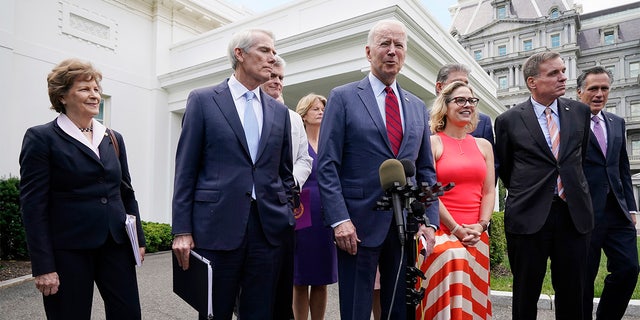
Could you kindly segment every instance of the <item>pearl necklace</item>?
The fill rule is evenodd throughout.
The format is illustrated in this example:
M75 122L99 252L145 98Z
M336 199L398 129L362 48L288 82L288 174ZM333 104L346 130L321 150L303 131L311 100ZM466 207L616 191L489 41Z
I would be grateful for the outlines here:
M92 132L93 130L93 125L89 126L91 127L85 128L80 128L79 126L79 130L84 133L85 132Z

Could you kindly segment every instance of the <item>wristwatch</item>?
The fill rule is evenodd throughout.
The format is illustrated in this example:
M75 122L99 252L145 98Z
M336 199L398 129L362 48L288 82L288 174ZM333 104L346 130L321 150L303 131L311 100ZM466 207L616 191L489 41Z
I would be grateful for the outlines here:
M490 221L484 220L479 220L477 223L481 225L483 229L483 232L487 230L490 224Z

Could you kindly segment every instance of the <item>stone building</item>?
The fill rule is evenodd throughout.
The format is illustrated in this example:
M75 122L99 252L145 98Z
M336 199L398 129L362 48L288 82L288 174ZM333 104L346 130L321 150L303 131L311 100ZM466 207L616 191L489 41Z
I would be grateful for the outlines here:
M614 78L606 110L626 118L627 142L632 174L640 173L640 1L582 15L582 7L571 0L459 0L457 5L450 8L453 19L450 32L471 56L497 84L497 97L501 105L508 108L526 99L529 95L522 73L522 65L528 56L534 53L547 50L559 51L565 62L568 77L566 97L576 99L576 79L582 70L597 65L605 67L613 73ZM640 175L633 181L637 189L640 184ZM636 200L639 195L636 188Z

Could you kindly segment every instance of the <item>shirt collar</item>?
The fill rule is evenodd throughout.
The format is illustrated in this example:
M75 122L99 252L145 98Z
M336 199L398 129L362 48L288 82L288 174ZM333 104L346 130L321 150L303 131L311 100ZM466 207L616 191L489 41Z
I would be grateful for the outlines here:
M106 127L98 121L92 118L93 136L93 141L90 143L84 135L72 121L68 117L66 114L61 113L57 119L57 123L63 131L73 138L87 146L99 156L98 147L106 133Z
M386 85L380 81L377 77L370 72L368 76L373 92L376 97L384 93L384 91L386 87ZM396 80L394 80L392 84L390 86L393 90L397 98L398 97L399 97Z
M240 99L246 92L251 90L247 89L242 83L240 83L235 76L236 75L231 75L228 81L228 85L232 96L234 100L234 101ZM258 87L250 91L254 92L255 95L259 103L260 101L261 103L260 87L258 85Z
M530 99L532 104L533 104L535 112L537 117L540 117L544 112L547 106L543 105L536 101L535 101L532 96ZM559 115L558 110L557 98L549 106L555 115L557 116Z

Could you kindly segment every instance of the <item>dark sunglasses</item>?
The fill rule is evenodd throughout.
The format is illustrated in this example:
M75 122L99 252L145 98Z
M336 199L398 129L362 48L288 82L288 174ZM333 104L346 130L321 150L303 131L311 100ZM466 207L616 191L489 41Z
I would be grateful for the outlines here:
M449 99L448 100L447 98L446 103L449 103L453 101L460 107L464 107L467 103L472 106L476 106L480 99L478 98L470 98L458 97L454 97Z

